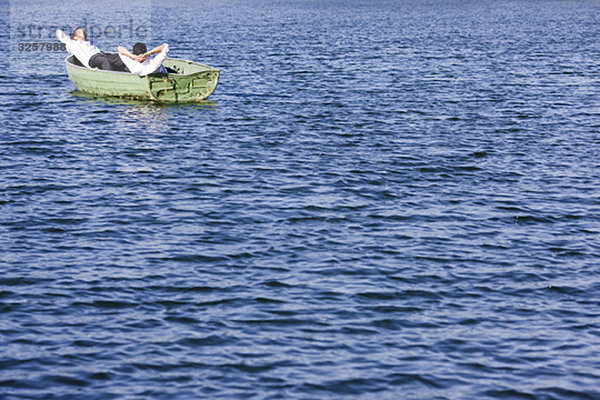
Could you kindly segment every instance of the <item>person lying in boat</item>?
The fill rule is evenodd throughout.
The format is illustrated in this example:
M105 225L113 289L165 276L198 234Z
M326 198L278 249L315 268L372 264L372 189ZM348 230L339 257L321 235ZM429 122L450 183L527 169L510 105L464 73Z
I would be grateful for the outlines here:
M106 70L126 72L130 72L126 65L122 61L118 54L108 54L100 51L97 44L93 41L87 40L85 32L80 26L73 31L73 35L70 39L62 30L56 30L56 36L60 41L66 45L68 52L76 57L83 66L91 68L96 68L102 70Z
M130 72L137 75L144 76L155 73L162 73L175 72L175 71L165 68L162 64L167 57L169 49L169 47L166 43L156 47L149 51L144 43L137 42L133 47L133 53L129 52L125 47L121 46L118 47L118 53L122 61L128 68Z

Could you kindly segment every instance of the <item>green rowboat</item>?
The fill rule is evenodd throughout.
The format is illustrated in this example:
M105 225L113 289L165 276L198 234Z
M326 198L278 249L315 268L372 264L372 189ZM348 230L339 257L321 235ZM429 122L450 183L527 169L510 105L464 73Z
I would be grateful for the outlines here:
M119 97L141 100L148 100L169 103L194 102L204 100L214 92L218 83L220 70L194 62L186 60L168 58L162 63L166 67L178 71L178 73L156 74L141 76L125 72L109 71L86 68L71 54L65 60L68 76L76 88L80 91L100 96Z

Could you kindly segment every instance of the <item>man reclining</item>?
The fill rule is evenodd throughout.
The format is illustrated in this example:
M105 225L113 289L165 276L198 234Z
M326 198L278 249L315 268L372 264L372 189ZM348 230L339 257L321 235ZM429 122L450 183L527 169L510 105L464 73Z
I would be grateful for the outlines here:
M138 42L133 47L133 54L124 47L120 46L118 48L118 53L122 62L125 64L130 72L137 75L144 76L155 73L160 73L175 72L173 71L168 71L162 64L167 57L169 46L165 43L149 51L148 52L145 44Z
M85 67L124 72L131 72L120 58L118 54L109 54L101 52L96 44L92 41L88 41L85 32L82 28L77 28L73 31L73 35L70 39L62 30L56 30L56 36L61 42L65 44L69 53L75 56L80 63Z

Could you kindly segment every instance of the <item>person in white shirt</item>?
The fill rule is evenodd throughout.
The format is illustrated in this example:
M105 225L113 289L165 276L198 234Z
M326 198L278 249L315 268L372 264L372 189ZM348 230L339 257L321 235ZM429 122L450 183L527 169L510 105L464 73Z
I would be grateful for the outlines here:
M122 61L118 54L109 54L101 52L96 44L92 41L88 41L85 32L82 28L75 28L73 35L70 39L62 30L56 30L56 36L60 41L66 45L68 52L74 55L83 66L98 69L125 72L130 72L126 65Z
M169 47L166 43L156 47L148 52L145 44L138 42L133 46L133 54L124 47L120 46L118 48L118 52L122 62L125 64L130 72L137 75L144 76L155 73L165 73L170 72L162 64L167 57L169 49Z

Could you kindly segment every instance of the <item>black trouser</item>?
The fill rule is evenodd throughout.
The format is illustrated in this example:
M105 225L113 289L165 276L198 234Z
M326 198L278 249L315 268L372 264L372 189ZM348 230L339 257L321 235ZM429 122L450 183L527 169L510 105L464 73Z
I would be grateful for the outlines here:
M110 54L102 53L97 53L90 58L89 63L90 68L97 68L101 70L106 70L126 72L131 72L127 67L122 61L118 53L114 53Z

